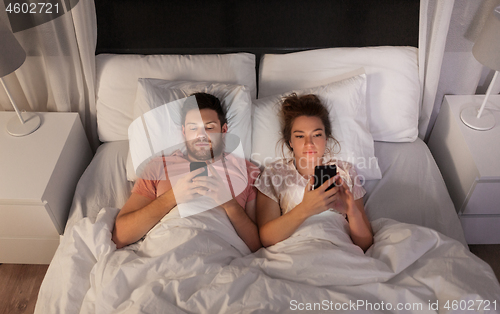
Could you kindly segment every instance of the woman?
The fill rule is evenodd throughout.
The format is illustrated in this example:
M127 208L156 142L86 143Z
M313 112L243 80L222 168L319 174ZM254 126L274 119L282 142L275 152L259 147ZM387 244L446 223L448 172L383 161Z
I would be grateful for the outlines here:
M338 144L332 135L328 112L315 95L298 96L293 94L283 100L281 112L282 132L282 141L293 154L293 158L289 160L283 159L269 164L254 184L258 190L257 201L257 221L262 244L267 247L289 238L307 218L328 210L333 210L347 218L348 227L353 243L365 251L373 244L373 233L369 222L365 213L362 196L366 193L360 184L353 166L346 162L336 161L327 146L329 139ZM312 189L314 182L314 169L316 165L333 164L337 165L338 174L316 189ZM335 187L327 191L326 190L332 183L336 183Z

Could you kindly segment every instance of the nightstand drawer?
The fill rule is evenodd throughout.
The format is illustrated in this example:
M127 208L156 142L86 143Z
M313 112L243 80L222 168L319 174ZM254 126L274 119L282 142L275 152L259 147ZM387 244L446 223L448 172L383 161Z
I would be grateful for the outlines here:
M471 188L472 192L468 201L462 214L464 215L475 214L492 214L490 215L500 214L500 181L487 182L487 181L480 182L476 181L475 185Z
M466 240L468 244L496 244L500 243L500 216L479 216L481 215L474 216L461 216L460 218L465 234Z
M0 112L0 263L15 263L44 264L49 263L59 243L59 235L63 233L77 183L93 156L81 122L77 113L59 112L47 112L35 113L41 118L41 125L36 131L26 136L14 137L7 133L5 128L9 120L16 116L14 112Z
M479 107L484 99L483 95L447 95L445 97L428 143L430 149L442 174L452 200L462 223L466 239L469 244L500 244L500 122L500 95L491 95L488 100L488 107L498 123L492 129L481 131L470 128L461 120L461 113L464 109L473 106Z
M60 238L48 239L20 238L4 238L0 237L0 261L3 263L37 264L49 264L52 259L60 241Z
M21 237L44 238L51 238L58 239L59 235L49 215L45 205L39 204L41 205L0 205L0 237Z

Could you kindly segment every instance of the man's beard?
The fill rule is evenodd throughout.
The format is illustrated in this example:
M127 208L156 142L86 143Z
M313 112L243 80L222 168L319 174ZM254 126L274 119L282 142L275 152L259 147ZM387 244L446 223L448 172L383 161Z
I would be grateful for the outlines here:
M216 158L220 156L224 147L223 145L222 134L220 134L218 139L210 141L208 140L194 140L186 142L186 148L189 156L197 160L201 161L205 161L214 158ZM200 143L206 143L212 146L200 147L195 146ZM218 135L212 135L213 138Z

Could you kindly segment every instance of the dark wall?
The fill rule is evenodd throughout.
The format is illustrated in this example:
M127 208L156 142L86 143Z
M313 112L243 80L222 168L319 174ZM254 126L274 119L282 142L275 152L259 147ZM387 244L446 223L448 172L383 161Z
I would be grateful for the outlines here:
M405 45L418 47L419 0L289 0L285 1L269 0L191 0L179 1L157 0L95 0L98 26L98 37L97 52L142 52L184 53L232 51L262 51L331 47L346 47L392 45Z

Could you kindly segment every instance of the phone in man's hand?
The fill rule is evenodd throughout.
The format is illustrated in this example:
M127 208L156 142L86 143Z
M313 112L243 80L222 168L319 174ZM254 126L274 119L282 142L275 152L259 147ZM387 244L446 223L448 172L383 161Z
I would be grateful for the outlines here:
M335 176L337 173L337 166L335 165L319 165L315 167L314 178L314 189L316 189L331 178ZM327 191L334 187L335 183L331 184L326 190Z
M206 162L191 162L190 165L190 170L191 172L196 170L200 168L204 168L204 171L201 173L195 176L195 177L202 176L208 176L208 171Z

